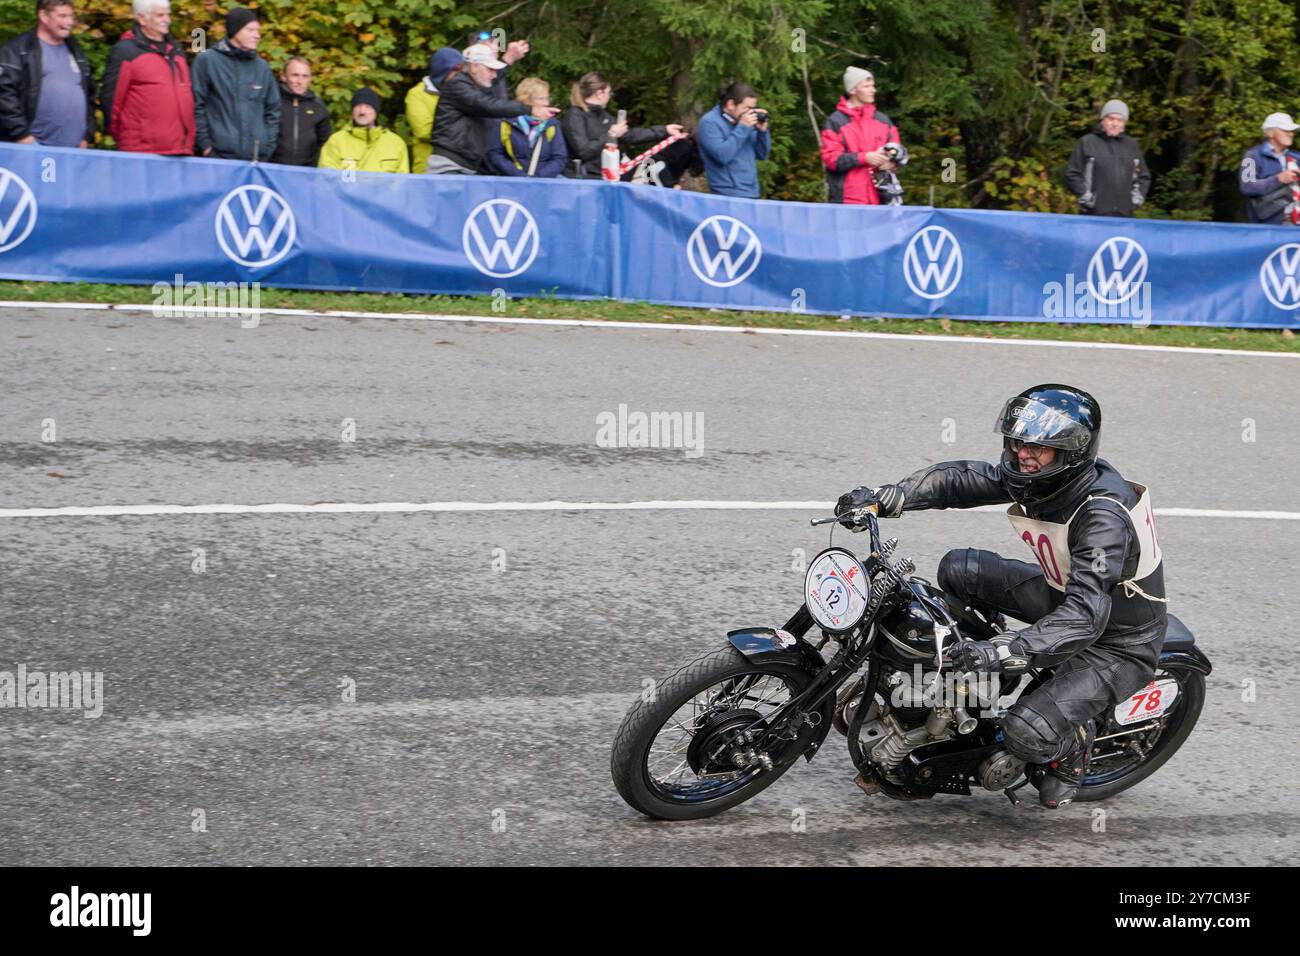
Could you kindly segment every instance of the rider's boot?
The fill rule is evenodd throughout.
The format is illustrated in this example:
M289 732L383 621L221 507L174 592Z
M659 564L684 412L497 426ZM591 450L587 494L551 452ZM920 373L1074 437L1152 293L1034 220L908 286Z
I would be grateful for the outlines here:
M1095 736L1095 722L1091 719L1075 730L1076 746L1071 753L1044 766L1044 773L1039 788L1039 799L1042 806L1051 809L1058 809L1071 803L1076 796L1083 777L1086 772Z

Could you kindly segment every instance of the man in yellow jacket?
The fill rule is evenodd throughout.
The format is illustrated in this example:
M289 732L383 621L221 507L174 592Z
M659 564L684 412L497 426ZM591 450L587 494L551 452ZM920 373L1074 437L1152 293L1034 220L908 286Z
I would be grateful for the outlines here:
M428 75L408 91L405 100L406 117L411 130L412 140L413 172L419 174L425 173L432 148L431 139L435 113L440 96L439 86L449 74L460 68L463 58L460 51L448 46L435 51L430 60Z
M377 125L380 96L370 88L362 88L353 95L351 102L352 125L333 134L322 148L318 164L319 168L346 169L373 172L410 173L407 144L399 135Z

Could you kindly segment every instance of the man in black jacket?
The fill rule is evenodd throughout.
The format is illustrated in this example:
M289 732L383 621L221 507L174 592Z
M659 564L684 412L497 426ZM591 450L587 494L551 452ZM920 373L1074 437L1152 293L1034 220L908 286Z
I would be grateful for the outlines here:
M1088 133L1077 142L1067 165L1066 180L1068 188L1077 196L1080 213L1103 216L1132 217L1134 209L1142 205L1150 188L1151 176L1138 143L1123 132L1130 114L1127 105L1118 100L1110 100L1102 108L1098 131Z
M1011 707L1001 723L1007 751L1029 764L1043 805L1054 809L1072 801L1087 766L1097 718L1151 681L1167 626L1163 572L1150 499L1145 488L1125 481L1110 464L1097 458L1101 424L1100 406L1089 393L1066 385L1046 384L1026 390L1005 404L997 426L1005 444L1000 464L954 460L923 469L893 485L856 489L840 498L836 512L846 526L856 527L847 513L875 502L882 517L899 517L904 511L1014 503L1008 513L1018 535L1028 544L1037 564L1009 560L991 551L961 549L948 552L939 564L938 583L949 595L997 620L1003 613L1032 625L985 641L969 641L960 646L958 663L961 670L1018 676L1031 667L1053 669L1052 677Z
M432 139L433 152L429 159L427 172L431 174L468 174L487 173L487 154L489 146L487 119L511 119L523 115L531 115L543 120L552 118L559 110L552 107L531 107L515 101L502 98L494 87L499 72L506 68L506 64L496 58L491 46L477 44L465 49L462 72L453 74L440 89L440 98L436 109Z
M70 0L36 0L37 23L34 29L16 36L0 48L0 140L17 143L86 148L94 135L94 87L91 66L71 32L76 20Z
M269 161L275 163L316 167L321 149L333 132L327 106L310 88L312 73L310 63L304 57L296 56L286 61L281 76L281 113L279 143Z

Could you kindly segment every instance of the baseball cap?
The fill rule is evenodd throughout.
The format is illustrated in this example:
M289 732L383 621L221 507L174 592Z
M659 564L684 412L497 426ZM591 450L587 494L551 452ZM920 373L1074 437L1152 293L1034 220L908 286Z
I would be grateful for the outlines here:
M492 48L484 44L474 44L463 51L464 60L465 64L476 64L483 65L496 70L505 69L507 64L495 58Z
M1266 131L1271 128L1276 128L1288 131L1293 131L1300 127L1293 121L1289 114L1278 112L1269 115L1262 124L1262 129Z

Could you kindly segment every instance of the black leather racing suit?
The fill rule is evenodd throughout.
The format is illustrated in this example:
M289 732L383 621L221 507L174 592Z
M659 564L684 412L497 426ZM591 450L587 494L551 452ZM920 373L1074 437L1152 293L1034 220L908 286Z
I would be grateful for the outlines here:
M1011 707L1002 724L1008 751L1032 764L1066 758L1077 747L1075 729L1137 691L1152 678L1166 630L1166 605L1134 593L1130 596L1119 582L1130 579L1138 566L1139 544L1127 510L1137 504L1137 496L1112 466L1099 459L1048 498L1022 507L1030 519L1066 523L1089 496L1106 496L1089 503L1070 525L1069 544L1071 567L1064 593L1049 587L1038 564L1006 559L991 551L960 549L948 552L939 565L938 582L943 589L966 604L992 608L1032 625L1016 633L1033 667L1053 667L1053 677ZM1002 481L999 465L978 461L951 461L924 468L898 483L905 495L904 511L1010 503L1013 499ZM1137 583L1143 592L1157 598L1165 597L1162 565Z

